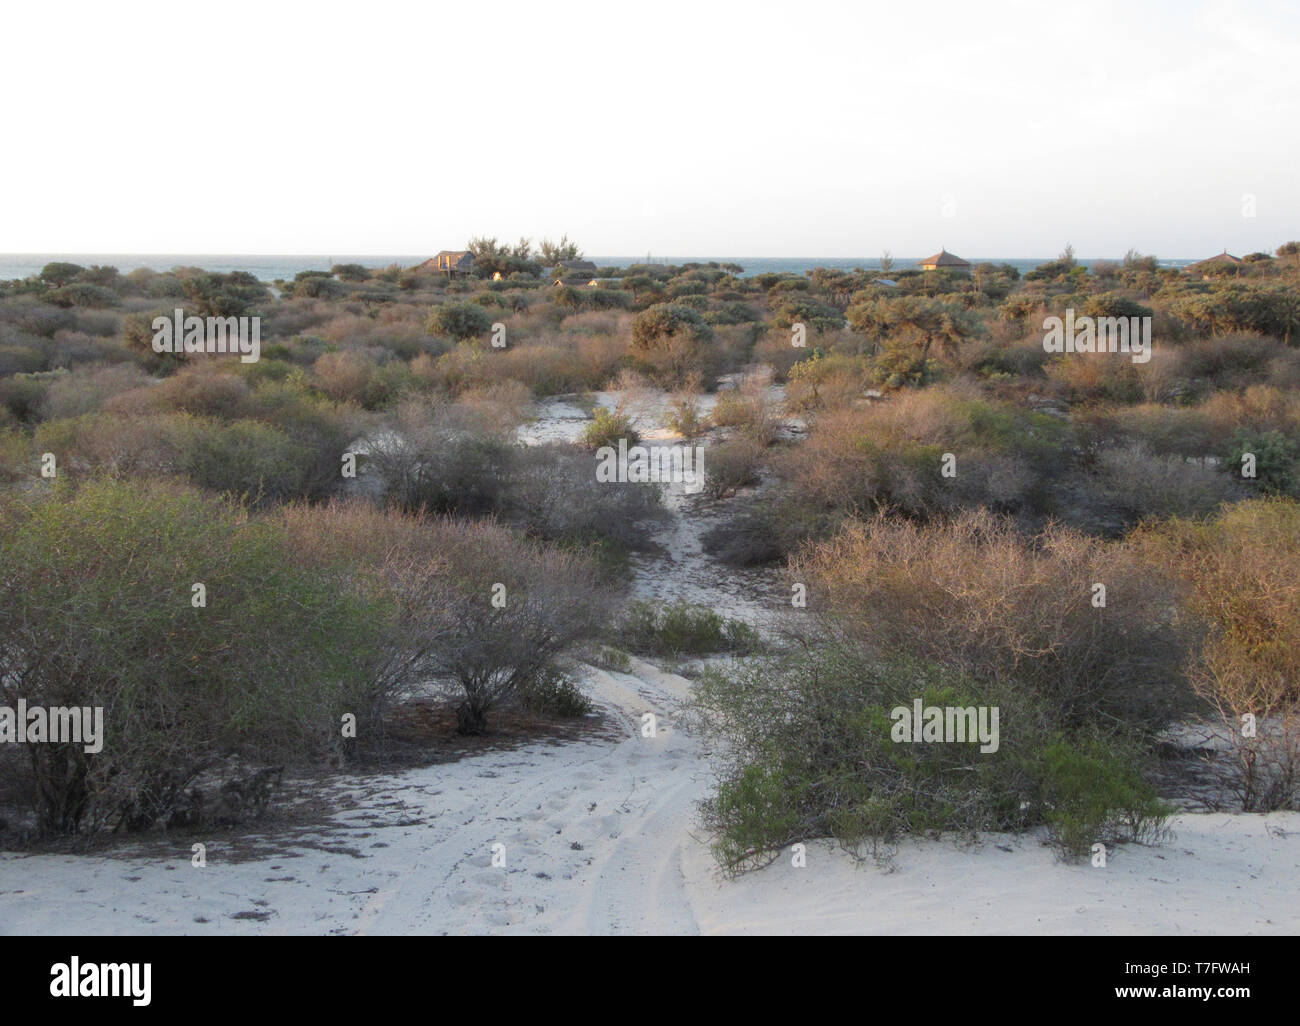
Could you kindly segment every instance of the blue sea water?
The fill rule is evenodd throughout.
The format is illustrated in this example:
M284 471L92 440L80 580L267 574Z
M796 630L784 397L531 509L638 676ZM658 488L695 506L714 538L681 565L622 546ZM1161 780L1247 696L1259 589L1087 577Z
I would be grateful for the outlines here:
M337 263L355 263L370 268L380 268L395 264L408 267L421 263L431 255L261 255L199 254L0 254L0 280L21 279L37 274L45 264L54 261L68 261L85 266L96 265L116 267L123 273L142 267L163 271L182 266L197 267L216 272L247 271L264 281L289 280L303 270L327 270ZM624 267L634 263L680 264L690 262L734 263L743 267L745 275L787 272L802 274L817 267L844 270L859 268L879 270L879 257L844 258L734 257L730 256L654 257L647 261L647 256L589 256L600 267ZM973 263L1008 263L1023 273L1053 258L1049 257L965 257ZM894 258L894 270L902 270L917 266L919 258ZM1160 260L1161 266L1182 267L1190 260ZM1080 263L1089 266L1102 260L1119 258L1080 258Z

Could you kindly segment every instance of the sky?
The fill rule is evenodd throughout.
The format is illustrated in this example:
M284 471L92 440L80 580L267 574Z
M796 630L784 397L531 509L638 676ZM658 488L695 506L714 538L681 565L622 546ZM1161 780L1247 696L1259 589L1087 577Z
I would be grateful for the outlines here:
M582 4L470 0L458 3L330 2L7 3L0 77L0 253L421 254L462 247L471 236L573 238L590 255L856 257L927 255L941 248L975 257L1055 256L1069 242L1080 256L1120 256L1130 247L1171 259L1268 250L1300 234L1300 6L1292 0L891 2L661 2Z

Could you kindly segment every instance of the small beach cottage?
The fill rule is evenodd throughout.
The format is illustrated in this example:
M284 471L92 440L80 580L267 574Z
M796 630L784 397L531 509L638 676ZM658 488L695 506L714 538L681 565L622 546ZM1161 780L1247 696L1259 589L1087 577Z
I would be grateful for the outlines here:
M1245 264L1244 260L1228 253L1225 249L1221 254L1187 265L1183 269L1186 273L1198 275L1207 280L1212 280L1217 277L1237 274Z
M920 268L925 271L944 270L970 274L973 266L967 261L953 254L949 253L944 248L939 253L920 261Z
M436 256L420 265L417 270L441 272L451 274L472 272L475 259L475 254L469 251L444 251L439 252Z

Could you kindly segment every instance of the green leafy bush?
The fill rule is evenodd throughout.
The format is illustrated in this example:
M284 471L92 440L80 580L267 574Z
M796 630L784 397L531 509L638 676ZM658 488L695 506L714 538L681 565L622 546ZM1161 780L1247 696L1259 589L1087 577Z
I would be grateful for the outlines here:
M192 780L232 748L250 759L304 756L327 749L339 726L386 614L297 563L275 524L250 518L240 507L180 485L132 481L63 486L30 498L0 501L0 696L8 706L24 698L30 706L103 708L103 750L90 754L78 743L30 744L30 795L43 833L77 833L109 825L138 830L168 816ZM195 583L203 584L205 604L196 605Z
M1137 762L1118 735L1092 735L1077 747L1054 731L1052 709L1012 681L982 684L935 663L872 660L850 644L834 641L816 647L708 668L697 682L693 714L709 744L718 784L701 809L713 836L713 851L724 871L734 874L766 865L792 843L830 837L856 857L891 858L901 837L952 833L971 840L984 831L1019 831L1046 826L1049 839L1068 855L1086 854L1094 842L1161 841L1166 810L1136 772ZM895 738L896 710L910 711L918 700L926 707L999 710L996 749L979 740L917 743Z
M430 315L427 327L429 332L440 337L448 337L463 341L473 338L483 338L487 336L493 323L492 316L477 303L469 302L446 302L435 307Z
M1113 741L1109 743L1097 738L1062 738L1043 748L1038 757L1036 772L1051 842L1064 856L1085 857L1094 845L1128 842L1159 843L1167 837L1166 820L1173 811L1142 778L1133 758Z
M588 715L594 707L591 701L583 692L578 684L557 667L553 665L545 668L538 676L522 685L519 693L522 706L532 711L560 717L575 718Z
M641 437L634 427L632 418L620 410L611 410L605 407L597 407L592 422L585 427L582 436L582 443L592 449L597 449L608 446L617 447L619 440L625 440L629 447L637 444Z
M630 604L615 635L631 651L643 654L678 656L694 656L722 652L741 653L751 651L758 647L760 637L755 629L742 621L727 618L710 608L681 600L668 604L647 600L639 600Z
M1224 465L1236 478L1248 484L1253 483L1265 494L1300 495L1300 445L1276 429L1268 432L1241 430L1234 436L1227 452ZM1248 454L1253 455L1255 464L1255 476L1251 478L1244 477L1243 471L1245 464L1242 458Z
M302 493L306 469L293 439L283 431L275 427L246 420L223 422L196 417L182 434L180 459L183 470L194 484L258 504L268 504L296 497Z

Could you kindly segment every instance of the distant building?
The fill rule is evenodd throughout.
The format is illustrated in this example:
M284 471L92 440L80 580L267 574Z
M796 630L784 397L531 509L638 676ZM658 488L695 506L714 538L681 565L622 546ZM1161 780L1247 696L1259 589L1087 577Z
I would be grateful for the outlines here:
M1238 273L1239 269L1245 265L1244 260L1228 253L1225 249L1221 254L1187 265L1183 269L1186 273L1197 274L1205 278L1212 278L1220 275Z
M944 248L939 253L920 261L921 269L927 271L944 270L970 274L973 266L967 261L953 254L949 253Z
M561 262L560 266L567 272L582 273L589 274L596 271L597 267L592 261L580 259L578 260L566 260Z
M441 272L450 274L461 273L470 273L473 269L475 258L475 254L469 251L444 251L439 252L436 256L418 266L415 270L424 271Z

